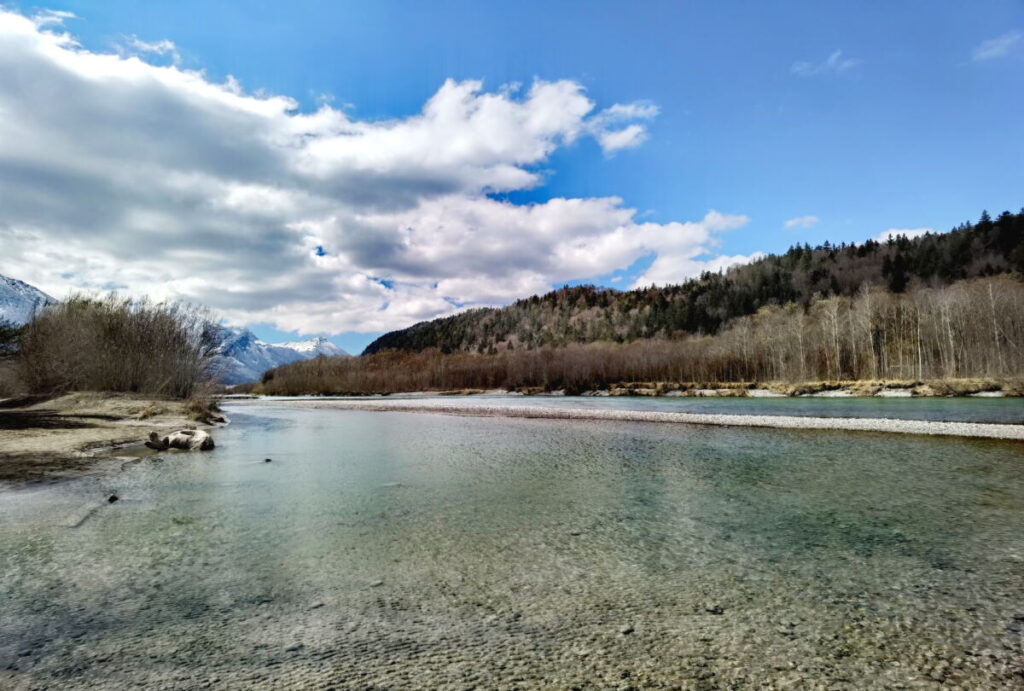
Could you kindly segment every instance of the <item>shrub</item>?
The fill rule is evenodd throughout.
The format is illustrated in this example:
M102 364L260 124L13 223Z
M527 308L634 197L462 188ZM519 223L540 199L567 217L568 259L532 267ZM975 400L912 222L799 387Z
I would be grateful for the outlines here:
M205 376L215 336L203 311L189 306L173 303L156 303L111 295L101 297L74 296L45 310L22 331L17 359L22 377L29 391L43 393L71 390L134 392L188 399Z

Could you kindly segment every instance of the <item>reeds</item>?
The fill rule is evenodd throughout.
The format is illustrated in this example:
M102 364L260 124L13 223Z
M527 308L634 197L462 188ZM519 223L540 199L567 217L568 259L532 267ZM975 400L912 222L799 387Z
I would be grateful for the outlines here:
M104 297L74 296L45 310L23 329L16 362L25 385L30 392L91 391L131 392L178 398L189 398L206 375L213 336L206 314L200 309L176 303L157 303L110 294Z

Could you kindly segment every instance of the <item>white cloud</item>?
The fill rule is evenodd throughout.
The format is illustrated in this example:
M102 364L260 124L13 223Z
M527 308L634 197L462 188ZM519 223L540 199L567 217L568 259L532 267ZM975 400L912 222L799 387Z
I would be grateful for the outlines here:
M39 27L43 27L53 25L59 25L63 24L65 20L77 18L74 13L67 11L45 9L38 12L32 17L32 21Z
M598 140L602 149L606 154L610 154L622 149L638 147L646 138L646 132L645 128L637 124L632 124L620 130L606 131L598 134Z
M806 77L822 74L830 73L837 74L845 72L858 65L863 61L856 58L844 58L841 50L836 50L823 61L818 63L803 61L795 62L791 67L791 72L797 76Z
M749 255L709 255L718 242L715 234L743 227L750 221L746 216L724 214L711 210L698 222L659 224L642 224L642 229L647 238L647 244L657 253L653 263L634 283L634 287L677 283L706 271L716 271L738 264L747 263L763 256L760 252Z
M270 322L283 329L307 332L378 331L456 311L457 306L498 303L549 289L552 284L622 270L643 256L655 257L642 282L672 282L743 257L713 257L719 233L744 225L746 218L711 212L699 222L648 224L618 198L556 199L534 205L496 201L487 195L542 185L541 167L556 149L590 136L608 152L639 144L658 108L647 103L616 104L599 111L578 82L538 81L523 91L511 85L490 93L478 81L446 81L416 115L387 121L362 121L328 105L304 113L290 97L248 93L233 79L214 84L202 72L146 62L141 56L92 53L53 27L56 22L0 11L0 273L16 276L58 296L74 289L111 289L204 303L236 323ZM136 53L173 55L173 43L139 43Z
M128 36L126 39L126 45L122 47L124 54L150 54L170 57L175 64L179 63L181 58L176 46L172 41L164 39L150 42L144 41L135 36Z
M785 229L799 228L809 228L817 224L820 220L817 216L811 215L805 215L785 220L784 225Z
M922 236L928 233L936 233L935 228L925 227L911 228L907 229L893 228L887 230L880 233L873 238L876 242L883 243L887 243L890 239L894 239L902 235L910 239Z
M643 102L637 102L629 104L615 104L589 119L589 128L596 138L604 153L609 155L623 149L634 148L643 143L647 137L646 127L636 123L622 125L631 121L651 119L659 114L659 108L654 104Z
M982 41L979 45L974 48L972 52L972 59L975 61L983 61L1001 57L1007 55L1024 37L1024 33L1017 31L1010 31L998 37Z

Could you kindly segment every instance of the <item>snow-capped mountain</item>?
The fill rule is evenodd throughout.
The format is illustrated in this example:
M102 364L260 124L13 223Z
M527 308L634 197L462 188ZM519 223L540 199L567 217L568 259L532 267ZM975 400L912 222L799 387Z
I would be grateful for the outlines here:
M272 344L259 340L249 329L225 327L218 325L213 327L216 333L216 344L212 364L212 372L219 381L229 385L259 380L263 373L269 369L300 360L323 356L348 356L346 352L326 339L321 337L299 342ZM0 320L19 325L27 323L35 313L47 305L56 304L56 300L34 287L21 281L0 275Z
M19 325L27 323L37 311L50 304L55 304L56 300L34 287L19 280L10 278L0 275L0 321L4 321Z
M292 349L309 357L324 356L343 356L348 355L345 351L322 336L305 341L270 344L274 347Z
M224 384L230 385L259 380L263 373L272 368L300 360L323 356L348 356L345 351L321 337L306 341L276 344L267 343L259 339L248 329L217 326L219 343L216 349L212 364L212 371L215 377Z

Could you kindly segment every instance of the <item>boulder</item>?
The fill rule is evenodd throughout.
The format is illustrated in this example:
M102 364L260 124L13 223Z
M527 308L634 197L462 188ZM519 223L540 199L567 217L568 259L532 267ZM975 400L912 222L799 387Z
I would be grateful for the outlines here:
M153 431L150 435L150 440L145 443L147 447L161 451L169 449L192 450L209 450L214 448L214 442L212 437L208 432L200 430L182 429L162 436Z

